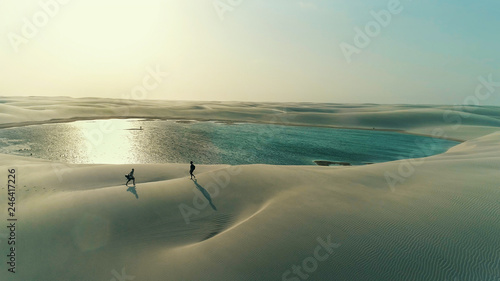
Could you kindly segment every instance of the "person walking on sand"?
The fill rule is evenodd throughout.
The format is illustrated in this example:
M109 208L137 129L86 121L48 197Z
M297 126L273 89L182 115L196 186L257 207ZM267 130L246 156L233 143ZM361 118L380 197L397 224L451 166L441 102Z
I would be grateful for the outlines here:
M134 169L132 169L130 173L127 175L124 176L128 179L127 180L126 185L128 185L128 184L132 179L134 187L135 185L135 180L134 173Z
M190 161L190 175L192 180L194 176L195 180L196 178L193 173L195 169L195 164L194 166L193 161Z

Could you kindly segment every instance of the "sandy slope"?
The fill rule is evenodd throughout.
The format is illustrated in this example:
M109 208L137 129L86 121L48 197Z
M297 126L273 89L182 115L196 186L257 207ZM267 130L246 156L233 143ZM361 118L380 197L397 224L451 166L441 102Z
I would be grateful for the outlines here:
M431 157L354 167L278 166L261 165L233 166L218 165L197 167L197 183L187 179L187 166L178 164L134 165L137 177L136 196L124 186L124 175L132 165L70 165L9 155L0 155L0 179L7 179L7 169L16 167L18 179L18 273L14 276L1 269L0 280L305 280L377 280L498 280L500 276L500 190L498 171L500 164L500 132L465 141L444 154ZM498 111L482 108L456 129L444 121L431 121L441 116L441 108L428 108L387 106L308 105L301 104L290 110L298 117L309 116L300 122L332 122L336 125L350 126L356 122L365 126L372 119L389 121L388 116L399 117L385 127L423 133L434 128L444 128L458 137L466 139L497 130ZM37 110L28 102L16 101L9 122L16 122L76 117L62 114L60 108L44 109L44 113L31 118L14 116L16 110ZM247 105L249 114L264 119L260 114L266 110L277 109L278 105ZM5 222L6 196L0 196L0 219ZM5 242L1 242L0 263L5 264ZM221 106L226 113L232 109L229 103ZM91 111L81 110L81 116L91 116ZM310 113L330 110L344 113ZM89 108L96 108L89 99ZM418 115L426 120L414 120ZM213 206L205 199L209 195ZM358 114L345 112L357 110ZM176 105L185 108L187 104Z
M342 168L251 165L238 167L220 166L199 167L198 184L212 193L211 199L217 212L204 202L202 192L186 176L186 167L178 164L152 165L136 165L138 200L123 184L122 175L131 167L119 165L93 165L75 166L65 169L60 182L56 173L63 168L44 161L35 162L14 156L2 155L2 178L7 168L17 167L19 180L18 211L19 268L15 280L111 280L113 270L135 276L137 280L280 280L284 272L314 254L319 239L327 240L329 234L332 243L338 243L326 260L319 263L309 280L454 280L496 280L500 274L500 189L498 181L500 132L476 140L463 143L445 154L419 160L415 173L391 189L384 177L385 172L397 172L404 161L358 167ZM181 209L193 212L182 216ZM1 205L6 205L6 199L2 197Z

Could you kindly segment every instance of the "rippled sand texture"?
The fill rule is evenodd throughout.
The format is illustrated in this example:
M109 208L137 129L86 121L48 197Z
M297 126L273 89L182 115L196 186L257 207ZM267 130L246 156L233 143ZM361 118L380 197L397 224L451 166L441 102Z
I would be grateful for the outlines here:
M498 280L500 276L500 132L485 134L498 128L498 108L480 108L458 129L443 121L432 123L425 125L421 119L405 119L409 111L421 116L442 110L416 107L394 112L382 106L367 105L356 108L361 117L361 111L380 109L382 115L402 115L395 123L386 124L388 128L423 131L442 126L451 133L467 141L442 154L431 157L352 167L286 166L259 165L233 166L224 165L196 166L197 183L188 179L188 165L177 164L131 165L72 165L9 155L0 155L0 179L7 179L7 168L16 168L18 177L18 273L11 275L5 269L0 271L0 280L284 280ZM41 114L35 118L17 116L3 117L15 122L31 122L48 118L68 118L83 114L88 111L54 109L46 112L40 104ZM124 186L124 176L133 166L138 186L134 189ZM6 221L7 198L4 194L0 199L0 220ZM0 263L6 266L6 244L3 240L0 245ZM23 105L6 105L31 112L35 111L27 100ZM395 185L388 185L387 174L400 177ZM6 228L0 229L0 239L6 239ZM329 240L332 245L327 251L321 246ZM342 105L325 105L321 110ZM229 109L220 118L229 118ZM327 115L334 120L339 115Z
M282 274L312 255L320 238L339 244L325 261L319 262L315 271L309 274L309 280L497 280L500 275L500 191L498 178L500 132L464 143L441 155L420 159L413 175L391 189L384 178L384 173L388 171L396 173L404 161L356 167L311 167L255 165L245 166L200 166L197 171L197 184L188 179L185 165L134 165L138 183L136 187L137 199L123 184L122 175L131 165L78 165L67 167L60 182L54 170L56 164L13 156L1 155L2 178L7 168L16 166L20 178L18 240L19 271L13 280L111 280L113 270L135 276L137 280L281 280ZM181 203L196 209L199 213L191 214L187 225L180 211ZM200 186L211 194L210 199L217 210L198 200L204 195ZM219 193L215 193L214 184L220 184ZM1 204L6 205L6 197L1 197Z

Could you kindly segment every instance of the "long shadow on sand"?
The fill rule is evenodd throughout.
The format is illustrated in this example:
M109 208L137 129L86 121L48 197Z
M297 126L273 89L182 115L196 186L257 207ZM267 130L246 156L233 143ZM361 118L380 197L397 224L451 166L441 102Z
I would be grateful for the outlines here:
M136 199L137 199L139 198L137 193L135 185L134 186L130 186L127 190L128 191L132 192L131 193L135 195Z
M213 205L211 197L208 191L200 185L198 184L196 179L192 181L195 183L197 189L201 192L208 201L213 210L217 210L217 208Z

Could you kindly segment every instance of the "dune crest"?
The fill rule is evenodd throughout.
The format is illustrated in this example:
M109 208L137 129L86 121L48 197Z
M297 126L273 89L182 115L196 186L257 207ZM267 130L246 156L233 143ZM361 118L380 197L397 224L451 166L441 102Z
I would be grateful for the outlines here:
M297 266L312 280L494 280L500 275L500 192L498 172L500 161L499 111L488 107L480 108L459 128L438 119L448 107L405 106L288 104L283 110L283 104L213 103L201 107L185 102L159 104L144 100L131 110L131 116L196 119L235 119L239 121L270 122L267 118L276 114L292 116L296 124L373 127L421 133L441 129L450 136L468 140L442 154L420 159L411 159L361 166L343 167L247 165L196 165L196 183L188 178L188 164L74 165L9 155L0 156L0 178L7 178L7 170L15 167L19 180L17 194L19 244L17 250L19 265L15 280L112 280L117 272L143 280L301 280L295 275L287 273ZM93 105L97 99L79 99L57 98L36 116L35 98L25 99L6 98L2 108L8 108L0 119L2 126L14 126L36 122L98 116L117 117L108 113L119 109L123 101L100 100L102 111ZM132 192L122 176L134 167L137 184ZM7 206L6 196L1 196L0 205ZM0 279L12 280L3 270ZM1 212L0 219L6 221L6 212ZM1 255L0 262L5 264L7 256ZM23 117L15 115L31 112Z
M141 118L187 120L231 122L248 122L330 127L385 130L406 132L415 134L434 135L435 130L442 130L446 138L457 140L467 140L495 132L500 128L500 113L497 107L487 106L479 106L413 105L342 104L300 103L268 103L222 102L163 101L106 99L98 98L38 97L0 97L0 128L25 125L84 120L115 118Z
M137 173L150 170L135 187L140 198L135 198L123 185L120 171L127 170L128 165L73 165L64 180L52 190L46 183L58 183L56 174L50 171L51 163L46 161L32 162L16 156L2 155L2 171L14 162L24 183L19 191L20 226L19 236L24 241L17 254L31 266L22 270L19 275L31 281L39 276L73 278L106 280L111 270L126 267L128 273L146 280L157 280L166 274L173 279L208 280L221 280L281 279L280 270L285 271L306 253L314 249L318 237L329 236L340 245L314 273L315 280L327 278L334 272L342 280L364 280L367 271L373 278L426 280L449 279L458 276L470 276L477 280L490 280L496 273L495 265L500 258L500 213L497 169L500 162L500 132L460 144L444 154L424 158L425 164L418 166L412 176L391 190L384 178L385 171L395 172L405 160L350 168L251 165L238 167L239 173L229 174L230 166L200 166L197 183L209 192L216 211L203 202L203 195L186 175L185 165L173 164L135 165ZM81 184L78 174L97 174L105 186L90 189ZM182 203L197 211L190 215L190 224L186 223L179 208ZM231 175L226 187L219 186L217 195L214 187L226 178L222 175ZM417 268L425 268L434 275L420 276ZM46 255L57 258L43 261ZM58 247L53 247L53 241L58 241ZM476 233L481 233L481 239L477 239ZM202 272L211 272L208 277ZM467 174L456 172L466 170Z

